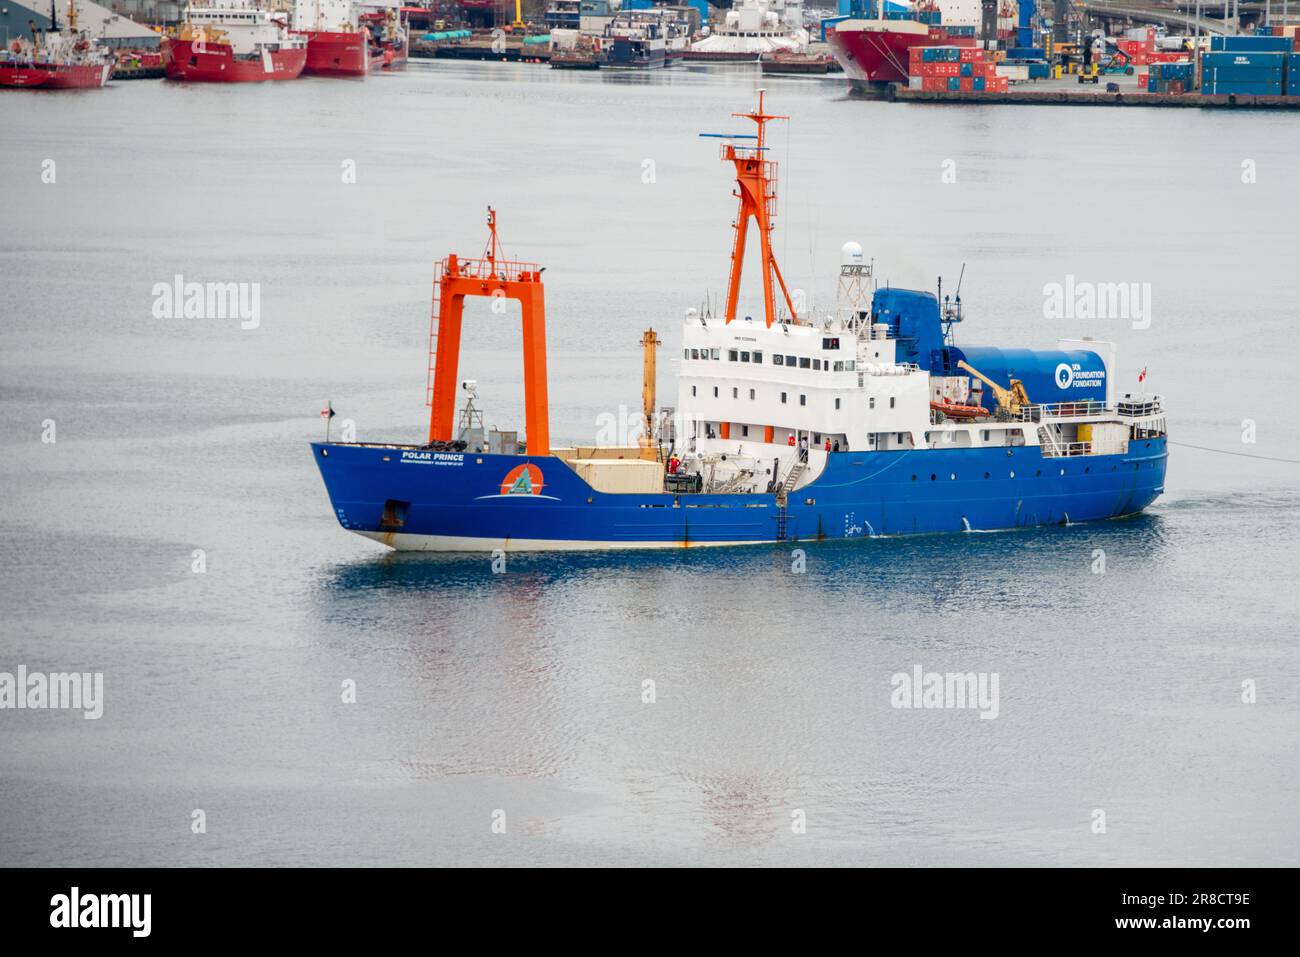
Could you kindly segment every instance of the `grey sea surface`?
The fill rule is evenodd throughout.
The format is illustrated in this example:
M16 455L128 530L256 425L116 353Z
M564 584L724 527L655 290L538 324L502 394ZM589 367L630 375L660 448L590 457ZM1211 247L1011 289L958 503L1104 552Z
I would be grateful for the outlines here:
M747 70L574 74L529 65L414 63L401 75L242 86L118 81L100 92L0 94L7 227L0 234L0 671L103 672L104 712L0 710L0 865L445 864L1298 865L1300 705L1295 569L1300 556L1300 426L1295 409L1299 117L1291 113L884 104L849 99L837 81L763 79ZM791 286L830 306L841 243L855 239L893 285L954 289L964 263L962 343L1050 348L1059 336L1116 341L1121 382L1165 397L1172 439L1166 495L1137 519L1032 531L805 544L806 572L793 574L791 547L511 558L503 576L483 557L396 555L338 528L309 450L328 400L364 441L422 439L432 262L449 252L478 255L493 204L508 255L546 265L552 439L592 443L604 418L640 408L641 331L660 330L660 400L671 405L683 312L725 292L735 199L712 132L743 132L760 83L775 113L769 156L782 164L775 248ZM460 373L478 380L489 425L523 429L518 322L481 309L471 314ZM893 675L923 670L998 674L999 714L892 707ZM1150 321L1044 318L1044 286L1068 281L1150 283ZM156 318L154 286L184 280L260 284L260 320Z

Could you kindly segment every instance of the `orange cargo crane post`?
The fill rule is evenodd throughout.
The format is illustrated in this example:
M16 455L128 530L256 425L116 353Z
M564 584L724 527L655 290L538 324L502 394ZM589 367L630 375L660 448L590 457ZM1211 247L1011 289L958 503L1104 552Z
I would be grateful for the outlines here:
M452 253L435 267L427 399L431 408L429 442L454 440L455 405L464 301L467 296L517 300L521 305L522 321L526 438L528 455L550 455L546 361L544 291L539 265L500 259L495 210L488 208L489 241L481 259L461 259Z
M795 310L771 248L771 232L777 196L776 178L777 163L766 159L765 125L770 121L789 117L764 114L764 90L760 89L757 112L732 115L754 121L757 127L756 144L751 147L727 143L723 145L722 158L734 164L738 189L734 194L739 198L739 210L734 227L736 232L725 313L725 323L734 321L737 306L750 217L754 219L758 228L766 326L770 327L775 320L773 278L779 286L791 318L795 318ZM743 137L727 135L726 139L739 139Z
M640 443L642 450L642 458L654 460L658 457L654 432L654 416L656 401L656 367L657 355L656 350L662 343L653 328L648 328L643 335L643 423L644 431Z

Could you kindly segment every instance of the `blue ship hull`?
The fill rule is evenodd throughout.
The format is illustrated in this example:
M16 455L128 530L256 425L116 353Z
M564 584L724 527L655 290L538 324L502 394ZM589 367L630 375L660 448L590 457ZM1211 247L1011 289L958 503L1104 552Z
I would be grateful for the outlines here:
M1011 528L1108 519L1138 513L1163 492L1167 458L1166 438L1132 439L1125 454L1045 458L1037 446L830 454L823 472L809 484L792 492L783 509L773 494L610 494L596 491L560 460L552 457L437 452L406 447L315 443L311 446L341 526L395 548L451 551L616 549L711 546Z

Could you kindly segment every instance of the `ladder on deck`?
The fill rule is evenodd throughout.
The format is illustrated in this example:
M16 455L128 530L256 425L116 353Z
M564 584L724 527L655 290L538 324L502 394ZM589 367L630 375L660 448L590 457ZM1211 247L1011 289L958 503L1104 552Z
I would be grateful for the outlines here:
M775 499L777 508L776 516L776 541L785 541L788 537L788 519L787 502L789 493L794 489L807 467L807 463L803 461L796 461L791 467L783 483L776 491Z
M1052 457L1058 457L1064 455L1064 450L1058 443L1051 427L1042 424L1038 429L1040 441L1040 445L1050 450L1047 454Z
M436 268L434 278L429 340L429 350L426 386L426 406L433 407L433 393L436 374L436 363L440 302L441 270Z

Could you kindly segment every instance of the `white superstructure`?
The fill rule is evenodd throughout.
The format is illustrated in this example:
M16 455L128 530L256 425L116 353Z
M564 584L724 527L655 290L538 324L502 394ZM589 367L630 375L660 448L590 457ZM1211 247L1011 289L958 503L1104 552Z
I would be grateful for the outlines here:
M253 0L224 0L220 5L206 6L192 4L186 7L184 21L181 28L181 39L203 42L230 44L234 56L247 56L275 49L296 49L306 46L306 39L290 33L288 27L289 13L265 9Z
M1154 396L1121 422L1114 401L1028 405L1017 415L963 419L946 416L931 404L979 404L968 375L936 376L914 364L896 361L897 343L884 323L871 324L872 265L864 264L860 247L851 242L844 247L836 310L825 315L785 316L768 328L761 318L741 317L728 324L690 309L683 323L675 438L687 472L704 476L705 490L728 491L795 490L818 478L830 453L1042 446L1045 457L1112 454L1126 450L1131 425L1139 419L1163 429L1163 410ZM1062 341L1062 347L1086 346L1104 356L1110 372L1114 353L1107 343Z
M771 53L782 51L803 51L808 45L809 35L803 24L803 5L795 0L744 0L741 4L726 12L722 22L712 32L710 36L692 43L689 49L693 52L716 54Z

